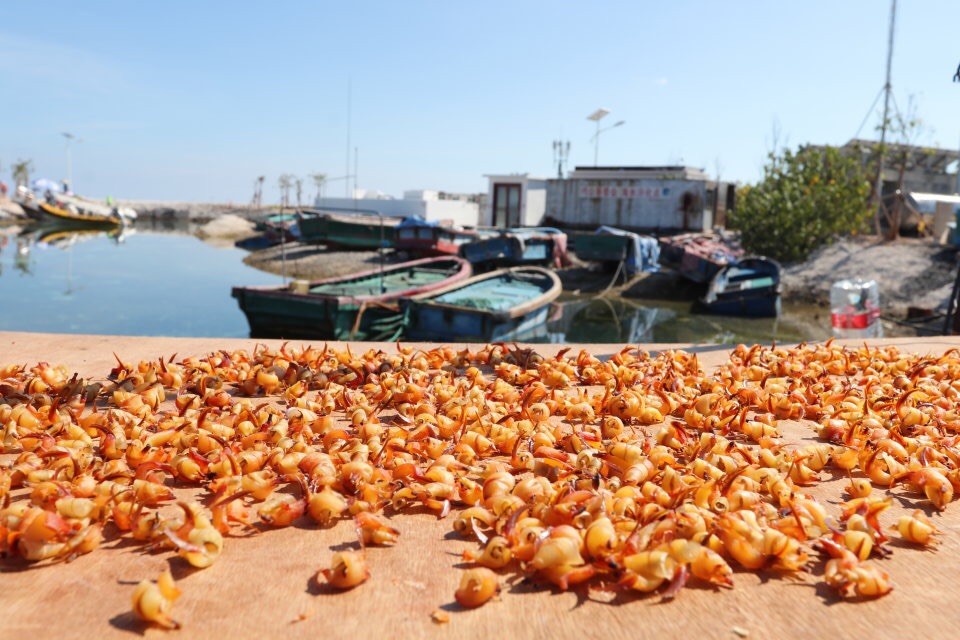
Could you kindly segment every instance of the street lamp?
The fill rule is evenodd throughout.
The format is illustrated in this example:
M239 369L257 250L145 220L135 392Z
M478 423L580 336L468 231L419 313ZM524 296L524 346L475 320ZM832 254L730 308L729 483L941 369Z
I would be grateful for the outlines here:
M589 116L586 119L596 122L596 131L592 139L595 143L595 158L594 165L596 168L598 161L599 137L601 133L625 124L624 120L619 121L608 127L601 129L600 126L600 120L611 112L606 109L600 108Z
M558 167L558 178L563 179L563 166L568 159L571 145L569 141L555 140L553 143L554 159Z

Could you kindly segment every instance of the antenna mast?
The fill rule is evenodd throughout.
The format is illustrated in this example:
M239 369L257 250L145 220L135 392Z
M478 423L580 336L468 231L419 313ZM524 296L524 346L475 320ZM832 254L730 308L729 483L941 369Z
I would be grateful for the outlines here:
M881 125L881 133L875 193L877 201L877 209L876 218L878 230L881 212L883 208L882 193L885 145L889 114L889 105L892 91L891 72L894 40L896 9L896 0L892 0L891 7L888 40L888 47L886 67L886 79L884 89L884 107Z

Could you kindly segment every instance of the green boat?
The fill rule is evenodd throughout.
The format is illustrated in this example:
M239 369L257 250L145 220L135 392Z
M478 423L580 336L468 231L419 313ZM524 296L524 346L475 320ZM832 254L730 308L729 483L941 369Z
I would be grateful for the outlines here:
M300 238L303 243L322 244L332 248L357 249L367 249L390 248L394 246L396 235L396 228L401 222L401 218L383 216L379 214L369 216L369 212L344 213L321 210L305 210L300 213Z
M574 251L577 257L583 261L618 262L622 261L627 257L632 239L629 236L592 232L575 234L574 239Z
M403 320L396 302L401 298L427 293L467 279L473 271L469 262L457 257L441 257L415 260L347 276L314 281L295 281L288 286L264 286L234 287L231 292L249 321L251 337L260 338L389 341L398 337Z
M464 282L447 285L442 289L399 301L404 313L403 337L408 340L448 342L481 342L530 339L545 326L551 304L562 292L562 283L553 271L538 267L516 267L495 271L471 278Z

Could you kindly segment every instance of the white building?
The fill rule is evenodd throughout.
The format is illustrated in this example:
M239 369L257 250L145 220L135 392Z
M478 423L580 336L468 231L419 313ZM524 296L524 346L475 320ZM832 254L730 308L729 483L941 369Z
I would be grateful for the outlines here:
M493 174L485 175L489 184L486 204L480 225L504 228L541 225L546 207L547 179L524 174L501 175Z
M417 190L405 191L402 200L357 189L356 198L319 197L315 201L314 206L319 209L330 209L347 212L351 210L364 211L377 211L386 216L401 217L415 216L431 222L439 222L459 226L478 226L480 218L482 195L470 194L454 194L431 190Z

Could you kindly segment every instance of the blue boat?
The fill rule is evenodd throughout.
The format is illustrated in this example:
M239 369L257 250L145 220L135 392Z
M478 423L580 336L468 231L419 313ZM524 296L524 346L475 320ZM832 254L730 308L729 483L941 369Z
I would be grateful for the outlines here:
M399 301L404 314L404 338L408 340L452 342L482 342L525 339L532 336L545 325L552 302L560 295L563 286L554 271L538 267L516 267L487 273L430 293Z
M509 228L492 237L482 238L460 246L459 254L476 266L485 267L501 267L535 265L540 266L553 265L557 267L567 266L569 262L566 246L567 235L558 229L547 227Z
M695 310L718 315L756 317L777 317L780 312L781 300L780 266L776 261L763 257L754 256L742 258L721 268L711 280L706 294L695 306Z
M574 252L580 260L600 262L609 265L621 264L629 276L644 271L658 271L660 251L657 239L613 227L601 226L594 232L577 234L574 238Z

